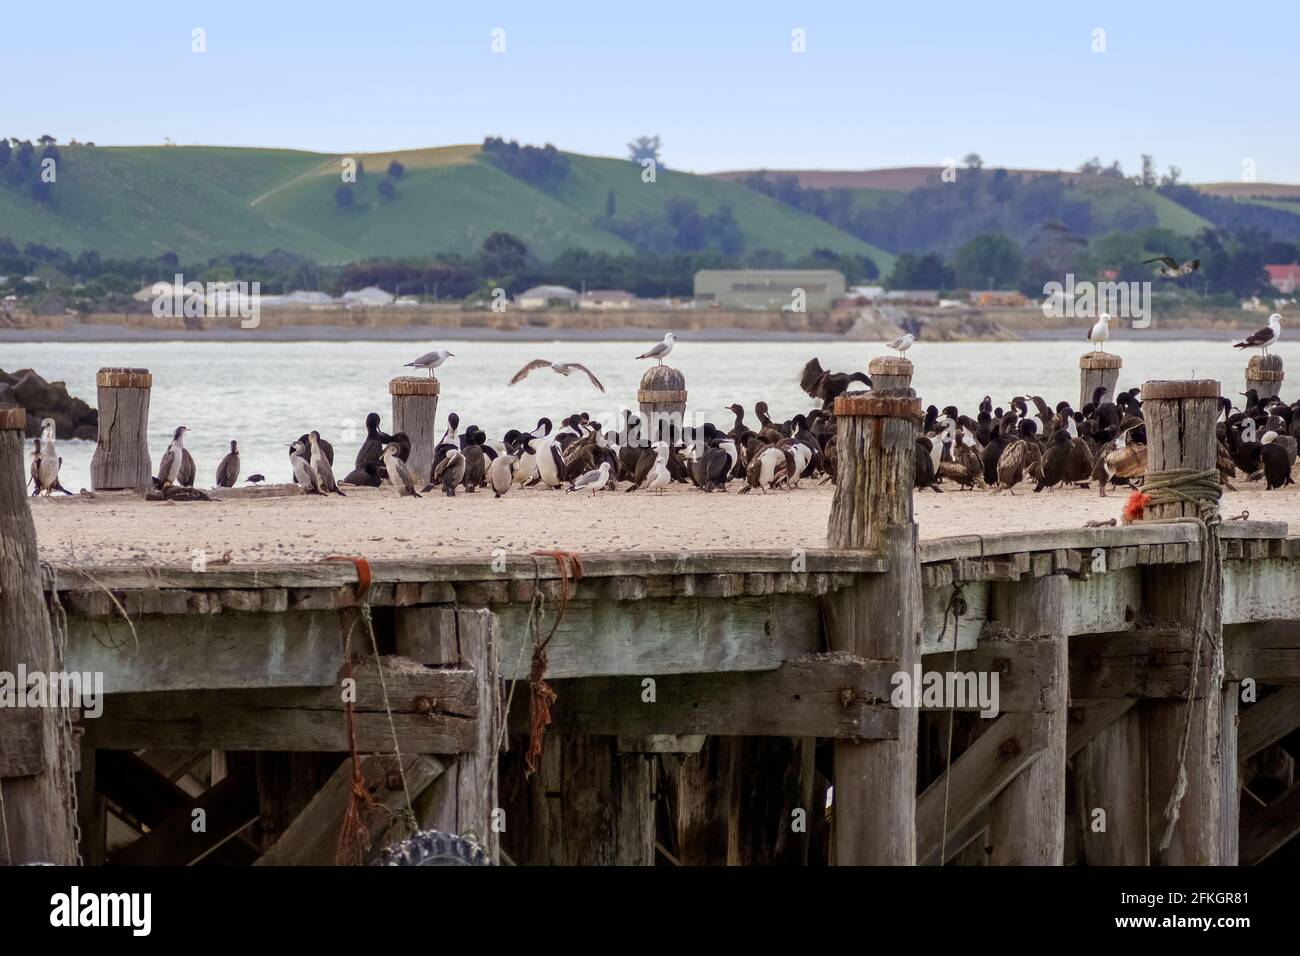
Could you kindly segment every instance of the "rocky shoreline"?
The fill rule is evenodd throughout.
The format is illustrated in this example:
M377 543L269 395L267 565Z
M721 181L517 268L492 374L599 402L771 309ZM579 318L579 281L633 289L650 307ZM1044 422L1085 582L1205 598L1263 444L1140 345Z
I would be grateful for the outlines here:
M96 441L98 433L98 411L83 400L69 394L66 384L62 382L49 382L31 369L22 369L10 374L0 368L0 404L17 404L27 411L26 434L29 438L40 437L43 420L53 420L55 427L55 437L63 439L80 439Z

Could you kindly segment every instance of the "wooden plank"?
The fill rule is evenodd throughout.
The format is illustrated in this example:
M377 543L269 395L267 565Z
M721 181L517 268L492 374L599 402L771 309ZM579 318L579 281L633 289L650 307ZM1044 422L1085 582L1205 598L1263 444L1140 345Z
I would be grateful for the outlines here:
M260 866L334 865L342 821L351 790L353 769L352 760L347 759L293 821L270 849L255 864ZM394 823L396 814L405 809L406 796L398 770L397 757L389 755L371 755L361 757L362 776L376 803L376 809L363 819L370 845L365 855L367 860L375 859L385 846L383 835ZM444 771L446 760L431 755L403 753L401 764L412 800L419 798Z
M654 679L654 702L647 701L648 687L636 678L599 678L553 681L552 686L558 696L552 708L552 732L564 734L638 735L667 734L720 734L750 736L812 736L843 739L886 739L897 730L897 710L889 705L889 677L895 665L836 655L815 655L786 663L774 671L752 673L665 675ZM510 725L517 733L527 730L527 694L516 694Z
M929 785L917 799L917 863L923 865L938 864L943 832L944 807L947 802L948 834L952 838L969 823L1040 753L1047 743L1041 714L1011 713L999 717L953 764L952 768ZM950 785L946 779L949 772L952 778Z
M647 676L663 674L770 670L791 659L824 649L822 616L816 599L805 595L772 595L757 597L735 597L728 599L688 597L643 602L571 602L548 648L548 677ZM509 680L526 678L532 660L526 603L494 607L500 621L502 678ZM549 633L556 604L549 604L543 634Z
M1136 701L1131 699L1090 700L1072 698L1069 713L1069 722L1067 736L1067 757L1072 757L1113 722L1134 707Z
M668 818L675 833L678 859L684 865L726 865L728 857L732 747L737 738L713 736L706 738L699 752L677 759L666 757L661 760L667 785Z
M952 708L961 711L978 711L984 708L974 690L978 688L978 680L982 677L989 692L993 690L993 677L998 679L993 704L994 714L1037 711L1042 710L1044 689L1051 681L1055 666L1055 649L1044 646L1043 642L1011 639L991 628L986 628L977 648L957 653L955 669L951 652L927 655L922 660L922 680L933 674L941 675L946 682L954 671L966 679L960 684L966 700L945 700L935 705L920 701L920 710L946 711Z
M188 748L249 750L344 751L348 750L342 693L338 688L288 688L250 691L190 691L112 695L104 716L88 724L87 738L98 747L111 749ZM392 709L392 718L403 752L459 754L475 747L478 698L474 673L467 669L432 670L398 658L384 658L384 676ZM355 668L357 747L363 751L386 752L392 750L393 740L377 669L365 660Z
M1243 814L1241 827L1240 860L1241 865L1258 865L1300 833L1300 784L1295 784L1282 796L1265 807L1261 808L1248 805L1248 809Z
M199 573L186 565L152 567L103 566L88 570L72 565L57 565L61 590L86 590L181 589L333 588L357 584L356 568L350 562L284 563L215 566ZM702 574L786 573L791 569L790 549L754 550L699 549L687 551L590 552L582 554L584 578L631 576L657 577ZM540 579L553 582L560 576L555 562L548 557L533 558L525 555L508 555L494 568L494 558L475 555L406 560L371 560L372 579L377 584L436 581L460 582ZM879 574L888 567L883 555L857 550L807 549L803 554L806 574L802 578L820 573Z
M1249 561L1225 561L1223 568L1223 619L1225 626L1270 620L1300 620L1300 560L1292 559L1273 559ZM1230 522L1220 527L1225 529L1236 522Z
M343 640L337 611L316 611L268 614L231 612L198 616L150 615L133 620L133 628L120 617L102 620L69 618L67 668L76 671L103 672L108 694L209 689L242 689L333 685L343 661Z
M951 653L954 622L950 613L946 615L953 588L949 585L944 587L923 589L922 594L923 615L921 654L931 654L946 650ZM968 650L976 647L981 626L987 617L988 585L981 582L971 582L963 585L963 597L967 605L967 613L961 617L957 632L959 650Z
M1132 628L1141 610L1141 574L1137 567L1115 568L1108 563L1108 571L1070 580L1067 607L1067 630L1070 636L1121 631Z
M1228 680L1254 679L1257 683L1293 684L1300 683L1300 621L1261 621L1256 623L1236 625L1224 628L1226 647L1225 671Z
M155 865L184 866L196 863L213 852L258 818L259 813L255 775L251 770L245 770L228 777L202 794L191 803L178 808L159 824L140 838L112 856L112 864L142 866ZM203 830L195 832L195 811L202 811Z
M1300 685L1288 685L1240 711L1237 739L1237 754L1240 761L1247 760L1267 747L1279 741L1300 726Z

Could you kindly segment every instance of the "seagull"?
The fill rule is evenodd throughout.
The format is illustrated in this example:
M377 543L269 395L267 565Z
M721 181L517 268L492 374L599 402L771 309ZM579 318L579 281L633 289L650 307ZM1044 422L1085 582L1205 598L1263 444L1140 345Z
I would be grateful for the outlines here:
M1109 313L1103 312L1089 331L1087 338L1094 346L1094 350L1104 351L1104 343L1109 339L1109 325L1113 320Z
M610 465L609 461L603 461L599 468L586 472L574 481L567 491L570 492L590 489L594 497L597 491L605 488L608 483L610 474Z
M888 347L898 352L900 356L908 350L915 343L915 335L908 333L896 339L892 342L888 344Z
M1197 257L1180 264L1170 256L1162 256L1142 261L1144 265L1158 262L1162 264L1159 270L1160 274L1166 278L1179 278L1197 271L1201 262Z
M454 353L443 349L438 349L425 354L410 363L406 363L406 367L411 367L429 370L430 378L436 378L433 371L442 365L448 357L454 357Z
M676 337L674 332L667 332L662 341L643 354L638 356L637 359L653 358L658 360L658 363L661 367L664 359L671 353Z
M526 378L531 371L548 367L560 375L567 377L572 370L576 369L586 374L594 386L602 392L606 391L604 387L592 372L586 367L578 363L571 363L551 362L542 358L529 363L517 372L508 384L514 385Z
M1269 316L1268 326L1255 332L1242 341L1235 343L1234 347L1240 349L1257 347L1262 349L1264 354L1267 354L1268 348L1280 340L1282 318L1280 314L1275 313Z

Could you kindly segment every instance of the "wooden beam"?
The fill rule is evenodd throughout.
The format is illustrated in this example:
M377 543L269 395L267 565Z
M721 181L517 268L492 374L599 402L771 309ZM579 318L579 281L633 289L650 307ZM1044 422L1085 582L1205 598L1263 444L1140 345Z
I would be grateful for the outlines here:
M1237 742L1237 753L1239 761L1247 760L1270 745L1279 741L1300 726L1300 685L1290 685L1280 689L1245 708L1240 712Z
M965 679L961 688L965 700L957 700L955 710L966 712L982 710L983 705L972 691L979 686L978 678L983 677L985 685L991 692L993 675L997 676L996 713L1039 712L1043 707L1043 688L1053 682L1057 664L1057 648L1045 642L1019 639L1008 639L994 627L984 630L978 646L972 650L958 652L954 666L951 650L923 657L922 676L939 673L947 681L950 674L962 675ZM944 712L950 709L951 701L928 705L922 699L920 709ZM971 685L972 676L977 680Z
M1241 865L1258 865L1300 833L1300 784L1295 784L1282 796L1264 808L1249 806L1243 814L1241 827L1240 858Z
M1068 716L1067 745L1067 757L1072 757L1117 719L1134 707L1136 701L1131 699L1092 700L1074 697L1072 688L1072 698Z
M737 738L710 736L705 738L700 752L676 758L665 756L661 760L667 782L666 797L679 860L685 865L725 865L728 857L728 837L730 770L732 747Z
M1067 708L1070 688L1066 626L1067 581L1064 575L1055 575L993 585L990 617L1009 629L1014 637L1039 651L1042 666L1037 669L1038 701L1034 714L1043 743L1042 752L995 797L990 806L989 839L992 865L1063 865L1064 845L1065 791L1068 713Z
M820 807L814 803L815 742L812 738L734 737L730 739L731 756L729 793L727 802L728 832L727 864L737 866L806 865L816 815L824 814L824 802ZM794 831L795 811L803 811L803 830Z
M259 866L311 866L334 865L343 817L351 793L353 766L350 758L345 760L268 851L255 862ZM361 821L367 830L369 846L365 855L367 860L374 860L385 846L384 835L395 824L398 814L405 809L406 796L396 757L389 755L369 755L360 758L363 779L376 804L376 808ZM447 760L435 756L403 753L401 765L412 800L418 799L444 771Z
M981 811L1027 766L1037 758L1047 744L1046 726L1042 716L1026 713L1010 713L1000 717L954 762L952 767L928 786L917 799L917 863L925 865L938 864L943 834L944 806L947 802L948 835L953 838ZM950 773L951 784L945 780Z
M107 694L202 689L241 689L334 685L343 660L343 640L337 611L302 611L277 614L227 612L218 614L170 615L151 614L134 619L130 624L120 617L101 619L69 618L67 668L79 672L103 672Z
M1084 698L1143 698L1186 699L1191 672L1191 637L1186 627L1149 628L1116 633L1075 636L1070 643L1070 681L1072 692ZM1209 682L1211 661L1203 658L1196 696L1204 697Z
M1225 667L1227 680L1253 679L1258 684L1300 684L1300 621L1273 620L1225 627L1226 653Z
M255 775L248 771L243 771L227 778L186 805L179 807L142 837L113 855L110 861L115 865L155 865L184 866L196 863L213 852L258 818L259 813ZM195 826L197 819L203 819L203 829L196 833ZM196 817L196 811L202 811L202 817Z
M1149 858L1146 757L1141 714L1130 706L1109 725L1101 728L1073 757L1075 810L1078 862L1090 865L1118 865L1145 866Z
M112 749L187 748L242 750L347 751L348 744L342 691L338 688L289 688L253 691L191 691L110 695L102 718L87 722L87 739L99 747ZM393 725L403 753L463 753L477 746L478 689L474 673L467 669L433 670L400 658L384 658L384 676L392 709L392 727L384 703L378 670L371 659L365 659L356 666L356 744L362 752L387 752L393 749Z
M650 688L637 678L599 678L551 682L558 696L552 707L552 732L620 735L683 734L722 734L744 736L812 736L843 739L890 739L897 731L899 711L889 706L889 675L896 665L891 662L866 661L842 654L810 656L783 664L776 670L751 673L666 675L654 678L653 701L648 700ZM519 733L527 730L527 698L517 693L510 724Z

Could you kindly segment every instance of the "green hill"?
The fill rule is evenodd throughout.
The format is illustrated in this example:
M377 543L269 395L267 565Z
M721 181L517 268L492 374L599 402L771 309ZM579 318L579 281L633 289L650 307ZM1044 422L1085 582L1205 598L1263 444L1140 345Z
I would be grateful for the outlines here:
M355 156L366 170L354 187L354 206L340 209L334 201L344 157L303 151L209 147L95 147L63 145L50 202L42 205L0 176L0 233L20 246L33 242L77 253L92 249L105 258L152 256L171 250L184 262L241 252L262 255L278 248L327 263L449 252L473 254L489 234L502 230L520 237L543 261L573 247L615 253L632 251L634 246L600 225L611 191L620 217L641 213L660 217L670 200L693 200L705 215L729 205L743 235L744 253L766 249L799 258L820 247L872 257L883 270L891 268L894 257L817 219L737 185L687 173L660 170L656 183L642 183L640 167L630 162L569 154L570 174L558 188L546 192L500 170L474 145ZM406 168L392 199L384 199L377 188L393 158Z

